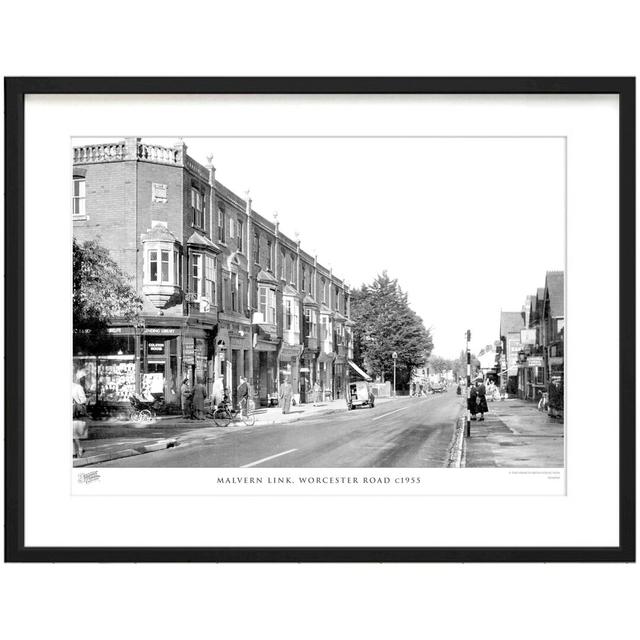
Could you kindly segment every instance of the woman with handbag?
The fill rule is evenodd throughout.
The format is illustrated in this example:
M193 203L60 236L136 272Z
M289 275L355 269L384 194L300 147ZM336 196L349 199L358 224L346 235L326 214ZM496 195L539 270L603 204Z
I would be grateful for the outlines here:
M486 389L481 379L477 384L476 394L477 412L480 413L480 417L477 421L484 421L484 413L488 412L488 408L486 396Z
M467 403L468 404L468 408L471 414L471 420L474 421L476 420L477 406L477 391L475 386L471 385L469 391L469 395Z
M80 443L80 439L87 439L88 435L88 426L86 421L81 419L87 415L86 407L87 399L83 388L80 384L73 382L72 387L73 417L72 424L74 451L74 457L82 457L84 451Z

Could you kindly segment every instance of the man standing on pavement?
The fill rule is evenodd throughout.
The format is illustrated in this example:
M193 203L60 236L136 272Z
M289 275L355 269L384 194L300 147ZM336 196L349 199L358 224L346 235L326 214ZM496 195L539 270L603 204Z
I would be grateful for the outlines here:
M204 401L207 396L206 389L200 377L198 378L196 383L194 386L192 394L192 415L196 420L204 420Z
M288 414L290 410L290 406L292 395L292 387L287 377L280 388L280 397L282 404L282 414Z
M181 397L182 417L185 419L191 419L192 415L191 400L192 396L192 392L190 384L188 377L185 377L181 386Z
M248 385L245 377L241 375L240 379L240 383L237 389L237 395L238 403L243 415L247 416L248 392Z

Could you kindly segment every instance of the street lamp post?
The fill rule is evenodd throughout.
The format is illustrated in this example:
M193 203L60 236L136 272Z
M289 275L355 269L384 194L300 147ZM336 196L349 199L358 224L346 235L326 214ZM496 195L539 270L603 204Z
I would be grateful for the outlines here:
M466 344L467 366L467 400L466 423L466 437L470 437L470 419L471 415L469 406L471 382L471 360L470 347L471 331L467 329L466 336Z
M394 351L392 354L394 368L394 372L393 385L394 386L393 391L393 396L396 397L396 370L397 352Z

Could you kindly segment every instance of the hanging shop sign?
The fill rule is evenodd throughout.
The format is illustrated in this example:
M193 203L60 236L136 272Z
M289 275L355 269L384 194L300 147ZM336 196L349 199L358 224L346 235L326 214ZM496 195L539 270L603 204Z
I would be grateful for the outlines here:
M527 360L527 363L529 367L542 367L543 365L543 358L539 356L529 356Z

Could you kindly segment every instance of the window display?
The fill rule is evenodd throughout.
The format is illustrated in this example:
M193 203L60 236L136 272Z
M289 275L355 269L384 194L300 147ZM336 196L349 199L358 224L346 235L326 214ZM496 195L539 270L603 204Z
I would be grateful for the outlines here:
M99 402L123 402L128 401L130 396L135 392L135 365L133 356L113 356L98 359L97 386L97 397Z

